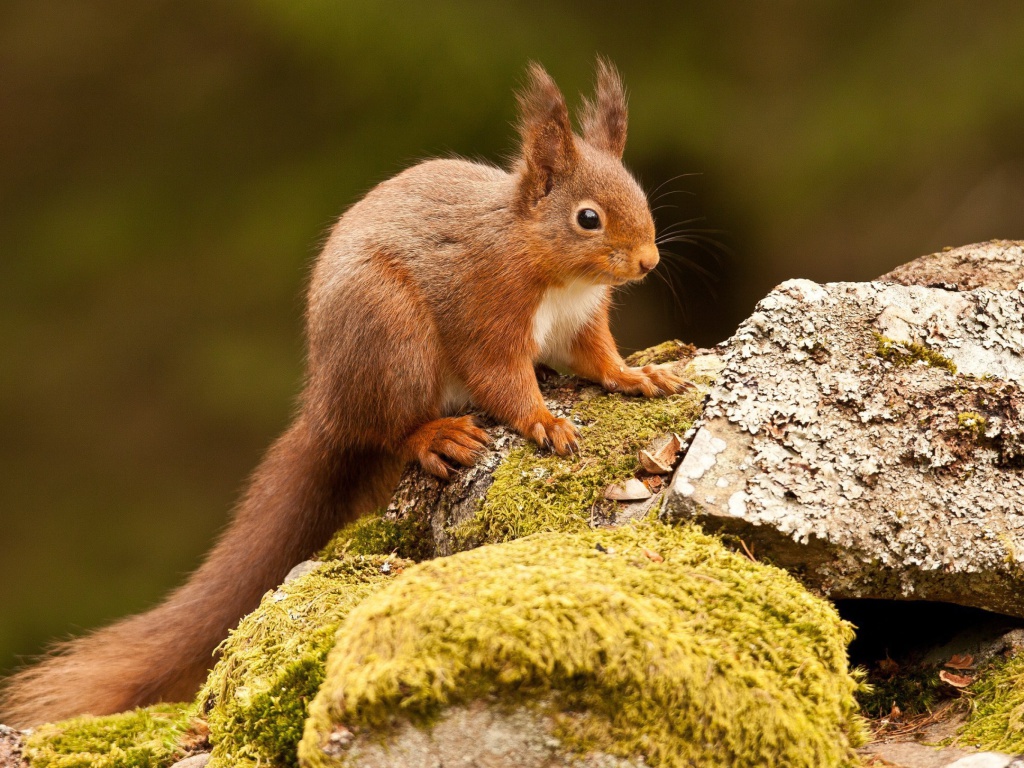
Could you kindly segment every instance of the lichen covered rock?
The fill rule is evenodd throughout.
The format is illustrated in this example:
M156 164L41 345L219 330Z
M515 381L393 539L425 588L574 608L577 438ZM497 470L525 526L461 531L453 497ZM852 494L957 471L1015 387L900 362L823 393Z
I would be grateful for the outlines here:
M669 517L697 520L713 529L736 533L759 551L832 597L942 600L1024 617L1024 322L1024 286L1013 290L978 289L966 292L879 283L841 283L822 285L798 279L784 283L761 302L721 352L726 365L712 391L692 445L675 476L664 508Z
M570 534L540 534L502 545L492 545L414 566L392 585L368 598L340 626L322 687L313 704L299 753L305 766L420 765L403 757L424 731L477 714L471 734L479 752L497 744L481 763L495 766L568 765L602 755L626 765L733 767L774 765L827 767L853 764L852 749L862 738L845 651L853 629L783 571L744 559L694 528L646 524ZM524 723L520 742L497 737L508 730L509 717ZM437 756L444 765L463 755ZM533 762L540 748L549 762Z
M877 279L881 282L894 282L906 285L919 285L933 287L950 287L963 291L984 287L999 290L1013 290L1024 281L1024 241L996 240L990 242L945 249L940 252L921 257L898 267Z

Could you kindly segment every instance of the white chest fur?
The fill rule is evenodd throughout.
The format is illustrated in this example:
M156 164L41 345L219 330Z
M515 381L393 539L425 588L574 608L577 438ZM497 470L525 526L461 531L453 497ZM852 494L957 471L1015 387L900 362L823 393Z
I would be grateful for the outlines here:
M564 365L570 363L569 354L571 343L578 333L597 312L608 291L608 286L581 281L574 281L564 286L547 288L533 317L533 337L539 348L538 359L549 364Z

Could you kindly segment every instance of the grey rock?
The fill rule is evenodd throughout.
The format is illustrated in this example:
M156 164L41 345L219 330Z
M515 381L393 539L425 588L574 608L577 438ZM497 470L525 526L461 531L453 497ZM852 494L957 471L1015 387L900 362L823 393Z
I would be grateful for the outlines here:
M945 768L1019 768L1024 765L1024 761L1009 755L990 752L984 752L966 756L951 763Z
M327 748L325 752L340 763L355 768L437 768L441 766L478 766L482 768L645 768L643 760L631 761L601 753L593 753L583 757L570 755L560 748L560 741L551 735L552 725L548 719L524 708L493 707L478 701L464 706L450 707L429 729L419 728L407 722L392 729L383 742L379 734L354 735L345 728L339 735L337 749Z
M1011 290L1024 281L1024 241L997 240L984 243L946 249L940 252L921 257L901 266L877 279L882 281L938 287L945 286L957 290L971 290L982 287L1006 290Z
M310 573L318 569L324 563L316 560L306 560L295 565L286 575L282 584L286 584Z
M205 768L211 757L211 753L199 753L186 758L177 762L170 767L172 768Z
M828 596L941 600L1024 617L1024 283L1012 290L977 289L963 292L878 282L821 284L792 279L769 294L720 351L724 366L690 447L670 486L662 512L669 517L695 519L709 528L733 533Z
M897 766L901 768L946 768L951 765L958 763L961 758L974 756L966 750L951 748L941 748L911 741L875 744L861 751L862 755L882 758L887 766Z

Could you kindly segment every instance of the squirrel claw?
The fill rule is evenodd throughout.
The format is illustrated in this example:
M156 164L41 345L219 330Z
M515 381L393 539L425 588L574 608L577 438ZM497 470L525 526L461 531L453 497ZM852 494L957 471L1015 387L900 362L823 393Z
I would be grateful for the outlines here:
M603 382L605 389L610 392L621 392L625 394L640 395L647 397L660 397L683 392L693 387L692 383L680 377L664 366L654 365L647 365L640 368L633 368L627 367L620 370Z
M452 471L460 465L467 467L474 465L490 440L488 434L477 426L472 416L440 418L427 423L418 428L408 440L406 449L411 458L418 460L424 470L445 481L451 479Z
M525 431L525 435L531 439L543 448L549 448L559 455L564 456L574 453L578 453L578 432L575 426L567 419L546 414L546 418L536 421Z

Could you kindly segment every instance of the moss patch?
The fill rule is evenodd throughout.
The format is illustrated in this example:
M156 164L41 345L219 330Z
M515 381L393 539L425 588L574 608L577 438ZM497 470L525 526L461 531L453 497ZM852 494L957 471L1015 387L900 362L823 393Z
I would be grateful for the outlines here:
M393 558L350 556L324 565L266 595L257 610L246 616L221 647L223 654L198 697L207 713L213 752L210 767L271 765L296 766L296 750L308 706L324 677L324 663L339 623L355 605L387 582L408 563Z
M39 727L26 739L24 753L32 768L161 768L171 765L186 754L181 745L198 710L193 704L160 705L104 717L81 717Z
M899 366L907 366L922 361L932 367L942 368L956 375L957 368L954 362L933 349L916 342L899 342L876 333L875 337L877 343L874 355Z
M931 711L942 698L949 698L955 690L941 681L938 675L939 669L929 666L908 671L901 670L891 675L884 675L875 670L867 676L867 684L856 694L863 713L869 718L881 718L890 714L894 707L898 708L904 716L911 717Z
M556 737L571 751L597 750L626 757L641 755L654 766L843 766L856 764L852 749L864 736L853 693L857 685L847 668L846 646L854 633L829 604L811 595L783 571L744 559L694 528L647 524L572 534L543 534L498 546L489 546L411 567L401 579L355 608L340 628L328 662L327 677L312 706L299 753L307 766L339 765L324 751L336 722L352 729L386 729L400 716L424 725L449 705L491 695L540 708L556 722Z
M961 430L972 434L978 440L984 439L989 420L983 415L976 412L969 411L958 414L957 418L958 426Z
M972 696L972 708L967 722L956 738L957 743L975 745L982 749L1018 754L1024 752L1024 653L1019 652L1012 657L998 661L980 675L967 691Z
M655 438L668 432L685 432L699 414L704 392L694 391L665 398L649 399L619 395L598 395L580 401L573 410L573 420L580 425L579 455L563 457L540 451L531 444L513 450L494 474L494 481L485 498L476 519L463 526L469 530L453 532L458 536L490 543L508 541L538 532L579 531L588 529L594 505L604 504L603 494L608 485L634 476L640 469L638 453Z
M678 340L670 340L643 350L637 351L625 358L627 365L640 367L651 364L662 364L674 362L690 358L696 353L696 349L693 345L684 343Z
M324 549L318 554L319 559L328 560L341 559L349 555L394 555L412 561L427 559L432 555L432 535L427 521L421 518L411 517L398 520L385 516L382 509L358 519L339 530Z

